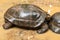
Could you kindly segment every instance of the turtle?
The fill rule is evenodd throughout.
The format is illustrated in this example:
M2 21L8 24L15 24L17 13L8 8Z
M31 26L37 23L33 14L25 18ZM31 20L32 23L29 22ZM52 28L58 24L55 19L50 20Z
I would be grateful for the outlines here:
M49 28L55 33L60 34L60 12L57 12L55 13L51 16L50 23L49 22L50 27Z
M45 33L43 32L47 31L48 27L47 23L45 21L47 16L47 12L43 10L39 7L35 5L31 4L19 4L15 5L11 7L5 12L4 16L5 22L5 24L3 24L3 28L6 29L8 29L12 27L12 25L14 25L25 28L32 28L30 29L34 28L33 29L39 28L37 30L38 33Z

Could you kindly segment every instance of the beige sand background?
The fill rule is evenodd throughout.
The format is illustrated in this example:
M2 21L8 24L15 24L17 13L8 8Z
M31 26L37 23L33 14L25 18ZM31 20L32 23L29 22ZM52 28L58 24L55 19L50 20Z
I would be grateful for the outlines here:
M3 19L4 14L8 8L9 8L14 5L19 4L25 3L29 4L33 4L40 7L41 8L49 13L51 15L52 15L56 12L59 12L60 10L60 0L0 0L0 40L60 40L60 34L53 33L50 29L48 32L47 32L43 34L37 34L36 31L28 30L21 29L19 28L15 28L15 27L7 30L3 29L2 25L4 24L4 17ZM50 12L48 12L48 11L49 11Z

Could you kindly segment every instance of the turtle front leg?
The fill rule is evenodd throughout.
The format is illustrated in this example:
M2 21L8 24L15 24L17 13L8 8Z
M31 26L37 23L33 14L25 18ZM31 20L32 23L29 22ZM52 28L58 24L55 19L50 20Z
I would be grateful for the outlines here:
M10 29L8 28L12 27L12 24L6 20L5 19L5 24L3 24L3 28L6 29Z
M48 29L48 25L45 23L44 22L41 26L41 28L37 30L37 33L42 34L40 33L45 33Z

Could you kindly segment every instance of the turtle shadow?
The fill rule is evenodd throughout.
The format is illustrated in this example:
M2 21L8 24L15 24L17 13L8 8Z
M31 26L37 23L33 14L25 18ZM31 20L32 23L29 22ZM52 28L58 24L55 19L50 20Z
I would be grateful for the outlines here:
M35 27L29 27L19 26L15 25L16 28L28 30L37 30L42 28L40 27L39 26L34 28Z

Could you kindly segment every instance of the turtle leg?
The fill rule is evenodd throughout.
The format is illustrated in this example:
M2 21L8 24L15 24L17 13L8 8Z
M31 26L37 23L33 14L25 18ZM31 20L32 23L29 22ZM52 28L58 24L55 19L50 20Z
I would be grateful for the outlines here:
M42 34L40 33L45 33L48 29L48 25L45 23L43 23L40 29L37 30L37 33Z
M5 19L5 24L3 24L3 28L5 29L9 29L12 25L11 23L6 20Z

